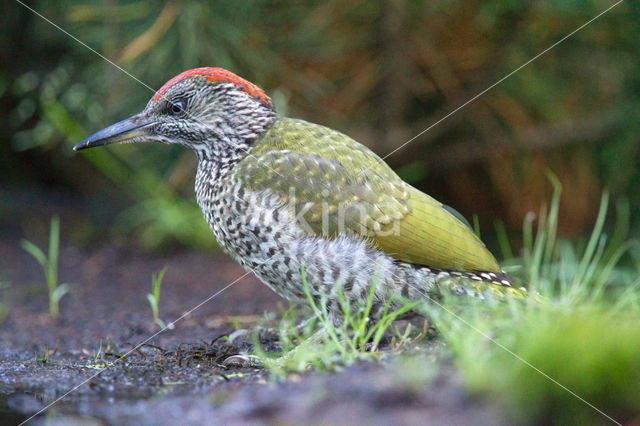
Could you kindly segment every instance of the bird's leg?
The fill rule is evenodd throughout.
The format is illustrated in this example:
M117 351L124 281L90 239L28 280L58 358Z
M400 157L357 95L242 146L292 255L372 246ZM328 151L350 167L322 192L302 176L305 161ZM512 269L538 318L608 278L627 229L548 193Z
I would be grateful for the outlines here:
M244 328L238 329L229 334L228 338L231 343L242 337L249 337L251 341L253 341L252 337L256 337L258 341L280 341L283 335L287 337L295 337L301 335L304 329L308 326L310 322L314 320L314 316L304 320L295 325L295 327L267 327L259 326L252 328Z
M279 340L280 334L280 329L273 327L267 327L257 326L259 327L237 329L228 335L228 338L231 343L233 343L240 338L247 337L252 341L254 337L259 341L275 341Z

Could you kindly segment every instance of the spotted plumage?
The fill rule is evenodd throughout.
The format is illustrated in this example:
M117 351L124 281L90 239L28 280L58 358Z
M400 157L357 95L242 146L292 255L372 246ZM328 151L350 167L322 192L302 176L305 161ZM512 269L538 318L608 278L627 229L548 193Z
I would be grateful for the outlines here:
M196 193L197 201L220 246L230 255L278 294L292 301L305 302L304 280L315 298L326 296L338 317L337 300L339 291L353 301L364 301L374 285L374 302L381 306L391 299L427 300L439 297L444 288L458 294L478 296L497 295L525 296L524 290L513 287L510 278L501 271L495 259L455 211L405 183L373 152L342 133L308 122L279 116L267 95L255 85L225 70L217 68L197 68L174 77L155 94L141 113L99 132L76 146L80 149L112 143L152 141L179 144L192 149L197 156Z

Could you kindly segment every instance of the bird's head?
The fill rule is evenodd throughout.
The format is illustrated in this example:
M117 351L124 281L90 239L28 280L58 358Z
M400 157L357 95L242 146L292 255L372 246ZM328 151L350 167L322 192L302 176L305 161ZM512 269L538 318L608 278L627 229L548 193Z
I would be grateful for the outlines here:
M240 155L247 150L253 140L261 134L278 117L269 97L257 86L226 70L219 68L204 67L183 72L167 82L156 92L142 112L99 131L76 145L74 151L115 143L158 142L169 144L179 144L194 150L200 158L209 158L214 159L235 154Z

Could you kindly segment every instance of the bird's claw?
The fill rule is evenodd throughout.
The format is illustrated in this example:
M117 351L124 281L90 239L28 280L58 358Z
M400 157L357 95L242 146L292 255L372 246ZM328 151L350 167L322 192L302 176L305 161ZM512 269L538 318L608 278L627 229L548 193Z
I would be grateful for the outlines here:
M264 364L261 359L257 357L252 355L237 354L228 357L223 361L222 365L226 367L256 368L263 368Z

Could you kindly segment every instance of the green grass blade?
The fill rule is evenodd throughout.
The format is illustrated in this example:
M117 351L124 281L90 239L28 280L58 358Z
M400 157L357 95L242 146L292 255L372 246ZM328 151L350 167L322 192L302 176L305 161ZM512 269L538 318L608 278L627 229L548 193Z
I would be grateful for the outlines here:
M42 265L46 273L47 264L48 262L47 257L43 251L37 246L31 242L27 240L22 240L21 243L22 248L34 257L40 265Z

